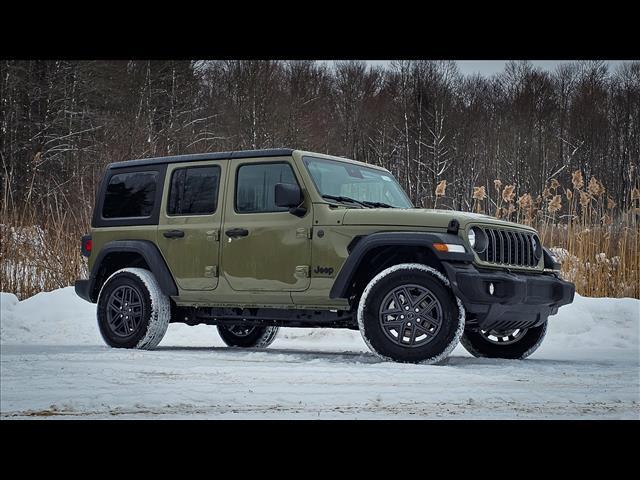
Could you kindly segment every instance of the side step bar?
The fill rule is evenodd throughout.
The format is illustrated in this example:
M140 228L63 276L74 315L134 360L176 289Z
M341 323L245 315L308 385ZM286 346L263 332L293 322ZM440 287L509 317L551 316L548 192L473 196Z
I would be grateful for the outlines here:
M173 313L171 322L184 323L191 325L203 324L214 325L234 325L241 324L261 326L300 327L353 328L357 330L357 321L351 312L345 311L313 310L254 308L248 308L186 307L177 307Z

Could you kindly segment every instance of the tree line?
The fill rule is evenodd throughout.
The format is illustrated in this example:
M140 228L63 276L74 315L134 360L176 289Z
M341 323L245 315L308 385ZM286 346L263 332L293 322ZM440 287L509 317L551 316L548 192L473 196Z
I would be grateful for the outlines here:
M500 201L493 180L515 186L514 195L541 193L554 179L568 185L576 169L588 178L596 176L612 200L623 209L631 208L630 193L637 186L640 163L640 62L626 62L611 70L605 61L567 62L550 71L534 67L530 62L508 62L504 70L492 76L462 75L454 61L393 61L387 66L371 66L363 61L338 61L333 64L315 61L140 61L9 60L0 62L0 141L2 213L47 210L52 203L87 220L92 208L97 185L107 163L144 157L228 150L290 147L347 157L389 168L418 206L461 209L472 210L474 187L485 186L487 213L494 213ZM447 189L436 197L436 186L446 179Z

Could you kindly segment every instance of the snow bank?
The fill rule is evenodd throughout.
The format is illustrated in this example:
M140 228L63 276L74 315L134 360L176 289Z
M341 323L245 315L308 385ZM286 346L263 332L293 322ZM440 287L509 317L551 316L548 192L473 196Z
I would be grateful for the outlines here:
M43 292L19 302L13 294L0 293L0 342L4 344L47 344L51 345L70 344L97 344L102 342L95 320L95 306L79 298L75 293L72 286L49 292Z
M588 351L614 354L628 352L631 358L640 359L640 300L629 298L601 298L583 297L576 294L574 303L560 308L557 315L550 317L549 328L545 340L540 349L541 353L548 353L562 352L563 358L571 357L571 352L576 352Z
M19 302L14 294L0 293L0 343L5 344L57 345L105 345L97 328L96 313L96 305L85 301L76 295L73 287L68 287L48 292L43 292ZM192 327L181 324L172 324L169 329L161 345L209 346L213 345L212 340L218 340L215 345L222 345L214 328L203 325Z
M576 295L574 303L561 308L558 314L550 318L550 326L546 339L533 358L620 358L639 359L640 300L634 299L589 298ZM59 345L104 345L95 321L95 306L77 297L72 286L50 292L44 292L20 302L13 294L0 293L0 343L5 344ZM290 348L326 351L353 351L368 352L367 348L357 331L324 329L292 329L282 329L274 344L274 348ZM160 347L183 346L223 346L215 328L204 325L192 327L181 324L171 324L165 337L161 343ZM458 347L452 355L466 355L462 347Z

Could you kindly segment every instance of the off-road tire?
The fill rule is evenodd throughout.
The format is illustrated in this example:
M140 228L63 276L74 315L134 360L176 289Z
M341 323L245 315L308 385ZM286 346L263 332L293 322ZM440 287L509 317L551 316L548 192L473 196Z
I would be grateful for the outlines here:
M519 339L514 343L502 345L491 342L479 331L465 331L461 339L461 343L466 350L475 357L514 359L523 359L529 356L535 352L541 344L546 334L548 322L546 322L540 326L527 329Z
M150 271L139 268L126 268L117 271L110 276L101 288L97 304L97 319L100 332L106 344L115 348L153 349L158 345L164 336L171 318L171 309L170 298L163 294L154 276ZM139 317L135 328L131 328L131 332L127 334L126 329L120 332L112 319L114 315L111 300L116 299L121 292L132 292L130 295L137 299ZM129 310L122 305L124 312Z
M385 269L372 279L362 293L359 303L357 317L360 331L365 342L373 352L383 359L406 363L419 363L432 364L440 362L446 358L456 346L464 329L465 317L463 306L450 289L448 280L438 271L426 265L409 263L396 265ZM411 342L415 341L414 346L403 346L404 332L400 341L394 338L387 328L383 328L383 324L390 316L383 316L383 303L402 286L408 286L415 291L421 291L431 299L430 304L437 298L437 310L440 321L437 328L433 327L433 333L428 335L420 329L420 334L426 337L419 341L415 338L419 333L409 335ZM425 322L424 317L420 324L424 330ZM396 330L396 337L400 337L400 333ZM417 301L420 297L409 299ZM398 314L395 321L400 322ZM415 314L416 321L420 318ZM403 325L400 330L405 331ZM418 307L426 304L420 303Z
M232 330L235 326L219 325L217 328L220 336L226 345L231 347L254 348L266 348L274 341L279 330L279 327L275 326L259 327L261 326L247 327L251 329L248 334L240 336L235 334Z

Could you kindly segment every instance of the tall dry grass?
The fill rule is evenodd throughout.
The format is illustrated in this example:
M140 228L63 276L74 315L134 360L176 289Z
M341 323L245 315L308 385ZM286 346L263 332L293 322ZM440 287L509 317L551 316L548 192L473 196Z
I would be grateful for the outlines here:
M605 189L594 176L587 183L578 170L573 175L571 185L566 188L553 179L540 195L525 193L516 198L514 185L505 185L499 180L495 180L492 194L496 199L491 212L495 217L533 226L540 232L544 245L549 246L561 260L563 277L575 283L578 294L589 296L626 297L640 298L640 188L634 188L631 193L631 207L624 212L607 197ZM0 209L0 291L15 293L21 300L37 293L71 285L77 279L87 275L86 260L80 256L80 237L89 231L88 211L83 213L62 202L52 201L44 210L28 205L20 214ZM473 211L487 213L489 192L482 186L475 188L472 197ZM447 182L439 182L436 192L436 202L446 195Z
M87 277L87 263L85 258L80 255L80 237L89 230L88 221L82 221L52 205L47 211L37 211L32 208L21 214L0 212L0 291L15 293L21 300L43 291L48 291L71 285L78 278Z

